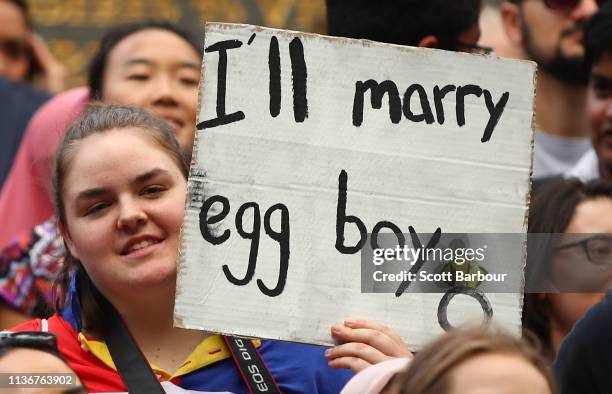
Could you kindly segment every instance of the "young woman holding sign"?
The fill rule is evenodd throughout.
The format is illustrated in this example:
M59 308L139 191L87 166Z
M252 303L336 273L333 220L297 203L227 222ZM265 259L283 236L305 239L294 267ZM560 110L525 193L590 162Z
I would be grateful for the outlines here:
M169 125L136 108L113 106L95 106L69 127L58 149L54 171L54 189L60 228L69 251L60 278L59 313L47 320L35 320L20 326L16 330L48 330L57 334L60 351L90 392L161 392L158 379L191 390L248 392L242 376L276 386L283 393L334 393L339 391L352 374L350 370L330 368L321 347L266 340L252 342L257 349L240 350L232 355L223 337L205 332L172 327L179 233L185 204L187 167L184 157ZM342 344L329 354L330 366L356 371L381 360L410 354L400 337L387 328L364 320L333 327L332 332ZM257 374L251 374L255 364L240 365L238 358L258 360ZM232 343L247 348L251 342L234 338Z

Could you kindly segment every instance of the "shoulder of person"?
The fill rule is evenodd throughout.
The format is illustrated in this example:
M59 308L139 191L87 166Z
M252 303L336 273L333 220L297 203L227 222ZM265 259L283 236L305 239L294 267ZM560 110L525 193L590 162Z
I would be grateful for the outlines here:
M612 293L607 293L605 299L590 309L583 318L576 323L570 333L562 343L553 366L559 385L559 392L563 394L572 393L607 393L612 385L612 378L609 373L612 368Z
M393 358L388 360L372 365L358 373L349 381L343 389L340 394L378 394L386 387L395 375L405 370L410 363L410 359L406 358Z

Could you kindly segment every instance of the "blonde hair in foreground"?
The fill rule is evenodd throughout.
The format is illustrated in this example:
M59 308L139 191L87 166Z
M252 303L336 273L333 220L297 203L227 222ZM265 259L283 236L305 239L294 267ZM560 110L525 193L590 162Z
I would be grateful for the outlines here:
M445 334L427 345L414 357L407 370L397 375L392 391L402 394L443 394L451 392L452 371L461 364L477 356L498 354L519 357L534 367L545 379L548 384L551 393L555 393L555 384L547 362L539 353L536 348L523 339L512 336L490 327L455 329Z

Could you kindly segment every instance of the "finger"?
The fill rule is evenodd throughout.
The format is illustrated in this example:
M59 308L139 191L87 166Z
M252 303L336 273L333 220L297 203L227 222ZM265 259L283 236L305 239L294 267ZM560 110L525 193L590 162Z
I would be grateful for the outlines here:
M403 343L403 338L393 329L385 325L375 322L367 320L346 320L344 324L350 328L364 328L376 330L381 331L394 340L398 342Z
M383 353L379 350L368 345L361 343L352 342L346 344L340 345L330 349L326 350L325 355L329 361L336 359L343 358L358 358L363 360L370 364L375 364L391 358Z
M30 44L32 48L34 56L44 70L48 70L54 67L56 68L63 67L59 61L55 58L49 47L42 37L36 33L32 33L30 36Z
M345 343L354 342L365 344L375 348L385 354L392 356L405 356L409 353L407 348L403 341L398 342L394 340L381 331L370 329L353 329L340 325L334 325L332 328L332 335L336 337Z
M370 364L363 360L358 358L352 357L337 358L339 359L330 360L328 363L329 367L334 368L346 368L352 370L355 374L370 366Z

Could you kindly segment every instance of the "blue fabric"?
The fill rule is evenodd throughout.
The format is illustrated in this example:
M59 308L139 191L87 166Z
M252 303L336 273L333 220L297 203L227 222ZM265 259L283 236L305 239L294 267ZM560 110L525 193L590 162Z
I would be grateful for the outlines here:
M268 340L262 340L261 345L258 349L267 367L282 393L299 393L326 394L339 393L344 386L353 375L352 371L345 369L333 369L328 366L324 353L327 347ZM228 391L234 393L248 393L246 386L233 359L229 358L215 363L183 376L173 379L172 382L185 389L207 391ZM73 273L70 282L67 306L61 313L62 318L68 322L79 332L81 331L80 311L81 307L77 293L77 285L76 273Z
M553 367L557 380L559 394L606 394L611 392L612 388L612 325L612 293L608 292L604 300L594 306L575 324L570 333L563 341L557 355Z
M0 119L3 119L0 123L0 188L1 188L12 166L14 158L23 136L26 127L30 119L36 110L49 98L48 94L38 90L26 83L10 81L0 77Z
M353 375L350 370L329 368L323 353L326 348L321 346L308 345L277 341L263 340L259 350L269 370L279 387L282 393L338 393ZM235 393L248 393L233 359L227 359L179 378L178 385L183 388L192 390L229 391Z
M68 322L74 327L77 332L82 332L82 326L80 317L81 313L80 299L77 292L77 276L75 271L71 275L68 291L66 304L67 306L61 312L61 317Z

